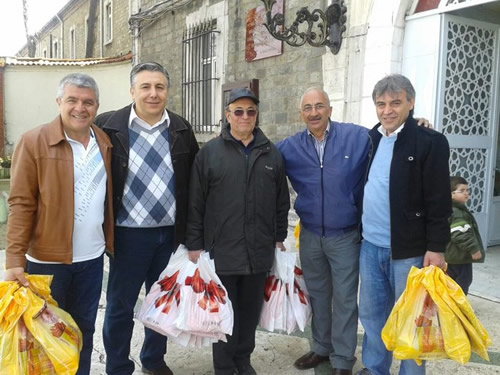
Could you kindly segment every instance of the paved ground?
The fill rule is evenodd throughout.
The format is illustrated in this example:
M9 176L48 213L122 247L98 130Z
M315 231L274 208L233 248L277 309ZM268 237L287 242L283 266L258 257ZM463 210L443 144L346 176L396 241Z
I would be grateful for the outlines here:
M428 374L453 374L457 375L474 374L489 375L500 374L500 327L499 323L500 309L500 247L488 249L486 263L474 266L474 281L472 285L469 299L477 315L488 331L493 341L493 346L489 348L490 363L486 363L477 356L473 356L468 364L461 365L449 360L434 361L428 363ZM329 374L332 368L327 364L320 365L316 370L298 371L293 366L294 360L310 349L311 334L309 328L303 333L295 334L291 336L261 331L257 331L257 346L252 358L252 362L258 374L286 375L290 374L317 375ZM166 360L176 375L195 375L213 374L210 348L192 350L170 344ZM99 375L104 374L105 358L101 335L105 304L105 282L99 310L94 349L92 375ZM136 322L135 330L132 345L131 356L136 363L136 370L133 375L143 374L140 371L139 353L143 335L141 322ZM356 354L358 360L354 368L355 372L362 368L360 344L362 335L362 329L360 324L358 339L358 346ZM397 374L398 364L396 360L390 374ZM4 264L4 251L0 251L0 264ZM293 244L289 243L288 247L293 249ZM3 267L0 272L2 278ZM107 276L107 264L105 270Z

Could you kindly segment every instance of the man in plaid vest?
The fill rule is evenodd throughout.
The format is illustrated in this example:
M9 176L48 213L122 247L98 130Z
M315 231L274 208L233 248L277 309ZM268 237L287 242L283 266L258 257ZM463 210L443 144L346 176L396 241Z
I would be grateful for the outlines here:
M171 254L179 244L184 242L187 205L187 194L191 165L199 148L190 124L183 118L165 108L168 94L169 78L167 71L160 64L147 62L136 65L132 70L130 76L132 104L117 111L104 113L96 118L96 122L109 136L113 145L112 156L113 197L115 219L115 254L110 259L110 269L107 293L107 304L103 332L104 344L107 356L105 369L108 374L133 374L135 364L129 357L133 326L134 307L143 283L148 291L166 266ZM140 356L143 372L150 374L173 374L164 361L167 338L145 327L145 337Z

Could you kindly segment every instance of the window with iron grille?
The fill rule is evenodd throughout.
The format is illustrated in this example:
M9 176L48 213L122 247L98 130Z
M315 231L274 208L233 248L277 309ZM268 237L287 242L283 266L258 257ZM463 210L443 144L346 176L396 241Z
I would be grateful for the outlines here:
M217 25L215 19L191 27L185 30L183 38L183 52L182 93L183 115L190 123L193 127L194 131L198 133L207 133L214 132L219 125L219 116L216 97L218 94L217 86L218 82L217 69L217 53L216 53L218 30L216 30Z

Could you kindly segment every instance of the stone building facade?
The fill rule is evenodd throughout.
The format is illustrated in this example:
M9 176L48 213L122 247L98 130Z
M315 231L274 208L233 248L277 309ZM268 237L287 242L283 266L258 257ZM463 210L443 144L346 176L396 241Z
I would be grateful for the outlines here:
M263 2L258 0L199 0L171 2L150 1L141 2L141 12L156 17L136 38L138 61L155 60L164 64L171 74L172 86L169 106L189 119L198 131L201 142L217 134L222 118L225 89L239 84L257 88L260 101L259 125L272 140L279 140L304 128L298 116L298 104L302 92L310 86L322 86L329 94L333 109L332 116L335 120L373 126L377 121L371 94L375 83L386 74L403 73L411 79L417 90L416 114L430 119L438 130L447 136L451 148L450 171L469 180L472 192L471 207L476 216L485 242L489 244L500 243L500 105L497 99L500 94L500 1L470 0L344 0L347 10L346 29L339 52L335 56L327 47L313 47L307 44L295 48L283 43L282 52L263 59L248 59L246 54L249 43L247 24L250 13L254 18ZM287 0L284 5L285 25L290 27L298 10L305 6L311 11L326 8L330 1L312 0L305 3L301 0ZM155 12L148 13L155 6Z
M48 34L63 41L62 58L67 58L67 38L71 27L81 31L82 25L76 18L84 16L92 2L99 4L96 15L106 15L107 4L112 4L112 43L106 44L104 17L96 18L94 57L116 55L132 50L135 62L157 61L163 64L170 73L169 107L190 120L201 143L219 134L223 118L224 97L231 87L248 86L257 91L260 99L259 125L272 140L277 141L304 128L299 118L298 105L302 92L309 87L322 86L329 95L335 120L373 126L377 121L371 94L375 83L386 74L403 73L411 79L417 91L415 114L427 118L448 138L451 149L450 169L452 174L460 174L469 180L472 192L471 207L476 216L484 239L489 244L500 243L500 104L500 0L343 0L347 8L345 30L339 52L335 55L327 47L313 47L307 43L297 48L284 43L265 58L248 57L248 51L255 48L255 41L267 47L262 40L272 40L269 35L249 33L249 24L262 25L264 17L257 22L256 14L262 15L263 0L71 0L46 26L41 34L42 51ZM282 2L286 26L290 26L301 8L325 10L332 0L287 0Z
M54 15L44 27L36 33L34 37L36 49L34 57L61 59L74 59L115 57L125 55L131 51L132 44L130 35L128 31L128 22L130 14L129 0L70 0L58 13ZM21 57L28 57L28 48L26 45L17 55ZM89 35L93 39L89 47L87 47Z

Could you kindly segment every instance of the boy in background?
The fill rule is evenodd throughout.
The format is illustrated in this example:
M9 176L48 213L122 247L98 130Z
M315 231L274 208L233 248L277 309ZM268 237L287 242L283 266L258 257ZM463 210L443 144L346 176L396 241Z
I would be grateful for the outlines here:
M451 277L459 284L466 296L473 279L472 263L479 262L484 262L485 254L477 224L471 212L467 209L466 204L469 199L468 183L465 179L459 176L452 176L450 179L452 203L453 212L449 219L451 235L451 239L447 246L445 254L445 259L448 264L447 273Z

